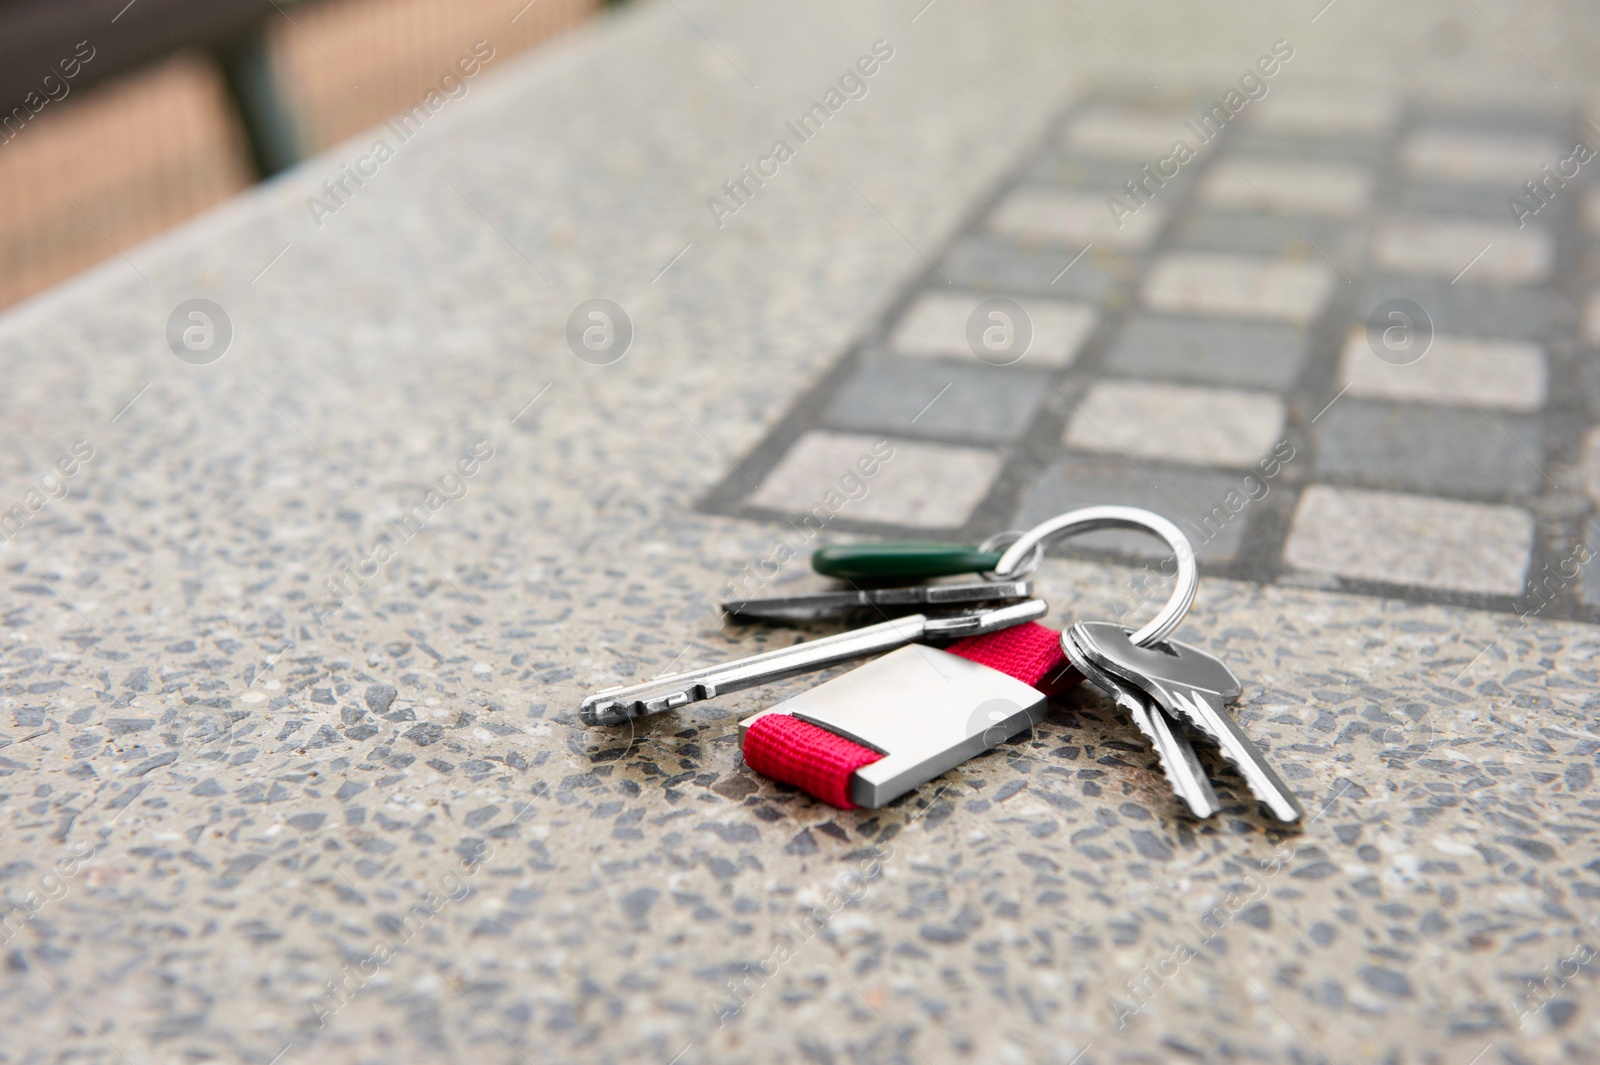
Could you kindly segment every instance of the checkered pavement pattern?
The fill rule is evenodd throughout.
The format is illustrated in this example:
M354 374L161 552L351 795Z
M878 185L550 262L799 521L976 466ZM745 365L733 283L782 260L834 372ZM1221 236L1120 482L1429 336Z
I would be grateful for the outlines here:
M1577 142L1600 148L1600 132L1581 111L1530 112L1341 93L1296 97L1283 92L1252 103L1208 143L1205 100L1103 96L1073 105L871 329L702 503L707 511L781 523L809 522L832 531L969 542L1079 506L1117 502L1153 508L1180 523L1196 544L1205 573L1590 621L1600 620L1600 563L1587 565L1587 543L1600 553L1600 376L1595 355L1600 346L1600 157L1570 175ZM1032 341L1016 362L978 357L973 310L989 299L1010 299L1024 311ZM1158 544L1111 531L1060 545L1061 554L1136 563L1153 558ZM885 438L895 453L853 496L839 493L840 478ZM1171 177L1174 141L1199 150ZM1424 313L1390 317L1393 300L1408 300Z

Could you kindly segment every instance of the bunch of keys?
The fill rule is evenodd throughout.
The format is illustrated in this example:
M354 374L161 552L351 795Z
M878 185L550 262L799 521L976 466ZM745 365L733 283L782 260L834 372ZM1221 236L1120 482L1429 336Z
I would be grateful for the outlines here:
M916 614L725 664L597 693L583 702L579 715L588 724L614 724L872 653L891 652L739 723L747 763L842 807L878 807L1041 722L1046 709L1038 637L1046 633L1057 664L1069 664L1110 695L1152 744L1174 792L1195 817L1210 817L1221 806L1177 717L1216 744L1273 817L1291 823L1304 815L1297 799L1224 709L1243 689L1223 662L1189 645L1168 640L1192 606L1199 583L1193 548L1176 525L1140 507L1102 506L1065 513L1022 534L1003 534L1011 543L999 557L982 559L993 584L1015 583L1035 566L1046 544L1069 535L1115 527L1150 532L1164 540L1177 556L1178 570L1174 594L1153 620L1135 632L1108 622L1079 622L1058 635L1029 623L1049 609L1036 598L940 618ZM931 590L932 586L920 593L898 588L907 603L928 603ZM961 639L947 652L915 641ZM845 597L832 600L840 608L880 605ZM1006 646L986 648L969 638L987 635ZM788 616L817 616L817 610L790 605ZM992 540L979 550L992 556Z
M1002 580L986 570L1001 558L998 548L1016 540L1022 533L1010 532L995 535L974 549L927 543L871 543L819 549L812 561L818 573L854 581L904 580L978 573L984 580L959 583L853 587L847 589L724 601L720 606L731 621L805 621L870 613L884 617L884 622L713 666L667 675L639 684L602 690L584 700L578 713L586 725L611 725L896 648L917 641L946 642L994 632L1043 617L1049 608L1043 601L1032 599L1032 584L1024 578L1042 559L1042 546L1018 566L1015 578Z
M990 610L968 611L945 617L914 614L725 663L667 675L640 684L605 689L586 698L579 707L580 720L589 725L614 725L762 684L778 681L856 658L892 650L920 640L955 640L990 633L1042 617L1049 611L1043 600L1030 599Z

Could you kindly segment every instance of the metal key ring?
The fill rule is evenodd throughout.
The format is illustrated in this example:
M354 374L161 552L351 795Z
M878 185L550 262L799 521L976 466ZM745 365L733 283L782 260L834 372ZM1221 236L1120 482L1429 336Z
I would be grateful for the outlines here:
M1198 588L1198 569L1193 547L1178 527L1166 518L1145 509L1127 506L1107 505L1084 508L1061 514L1028 530L1005 551L993 572L1003 578L1011 577L1013 569L1021 569L1024 558L1034 551L1065 537L1110 528L1130 529L1150 533L1162 539L1173 551L1177 560L1176 589L1155 618L1129 637L1134 645L1144 646L1164 640L1176 630L1193 604Z
M1033 573L1043 560L1044 546L1041 542L1017 567L1016 572L1003 577L995 570L980 572L979 576L986 581L997 582L1019 579ZM1006 530L990 536L979 544L977 550L986 553L1005 549L1025 535L1023 530Z

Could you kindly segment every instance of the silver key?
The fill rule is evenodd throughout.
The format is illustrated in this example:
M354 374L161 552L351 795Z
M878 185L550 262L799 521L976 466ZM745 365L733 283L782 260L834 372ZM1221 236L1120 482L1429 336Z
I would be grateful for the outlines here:
M876 609L885 616L926 606L951 607L1028 598L1032 593L1030 581L988 581L904 587L849 589L725 601L720 606L734 620L780 619L801 620L837 616L861 609Z
M1152 744L1164 773L1175 794L1183 801L1194 817L1204 819L1219 812L1221 804L1187 737L1149 697L1118 676L1103 669L1073 643L1073 629L1068 629L1062 644L1073 664L1089 681L1109 694Z
M1071 630L1074 644L1096 665L1119 676L1151 696L1160 707L1184 719L1218 744L1224 757L1240 772L1253 794L1278 821L1296 823L1305 813L1298 800L1224 708L1242 693L1242 685L1222 661L1198 649L1173 640L1147 648L1133 645L1124 627L1108 622L1077 623Z
M610 725L803 673L859 657L886 651L920 640L952 640L996 631L1045 616L1049 607L1044 601L1032 599L994 609L933 618L919 613L713 666L663 676L642 684L606 689L585 699L579 709L580 720L589 725Z

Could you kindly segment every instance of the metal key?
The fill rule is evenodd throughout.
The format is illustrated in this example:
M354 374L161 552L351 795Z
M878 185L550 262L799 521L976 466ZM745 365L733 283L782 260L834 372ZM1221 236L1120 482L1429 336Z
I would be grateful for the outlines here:
M1305 815L1296 797L1224 708L1242 692L1242 685L1222 661L1198 649L1174 640L1148 647L1134 646L1125 627L1109 622L1080 622L1072 627L1072 641L1093 664L1119 676L1152 697L1160 707L1184 719L1218 744L1224 757L1240 772L1253 794L1277 820L1291 824Z
M1170 786L1195 817L1204 819L1220 811L1221 804L1187 737L1150 698L1117 675L1102 668L1073 643L1073 629L1067 629L1063 643L1073 664L1091 683L1105 691L1130 718L1151 743Z
M989 581L904 587L849 589L726 601L720 605L732 620L779 619L804 620L842 615L860 609L875 609L887 616L925 606L939 607L1022 599L1027 599L1032 593L1030 581Z
M996 631L1045 616L1049 609L1045 601L1032 599L998 608L936 618L917 614L713 666L664 676L641 684L605 689L586 698L579 708L580 719L588 725L611 725L757 685L797 675L840 662L893 649L920 640L952 640Z

